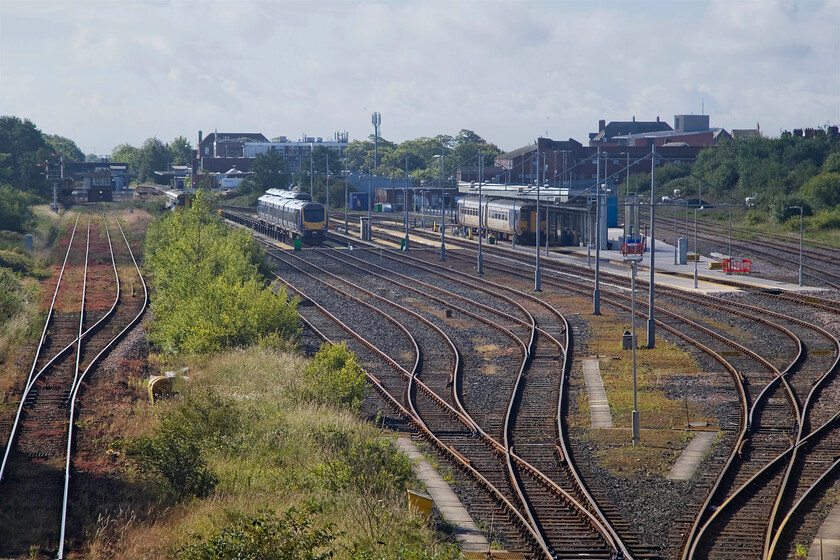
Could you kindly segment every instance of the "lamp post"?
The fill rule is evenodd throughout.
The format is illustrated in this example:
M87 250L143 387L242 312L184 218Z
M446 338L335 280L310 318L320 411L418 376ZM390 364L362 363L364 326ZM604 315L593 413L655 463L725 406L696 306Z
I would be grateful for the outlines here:
M694 288L697 289L698 287L698 266L699 256L697 250L697 215L698 211L701 211L705 208L702 206L694 209Z
M595 230L596 251L595 274L595 283L593 295L594 315L600 315L600 300L599 277L601 239L601 204L600 193L601 189L600 180L600 165L601 155L599 146L597 151L596 174L596 225Z
M536 222L535 227L536 235L535 252L536 256L535 275L535 291L540 293L541 289L540 251L540 227L541 223L540 208L540 178L539 173L540 169L539 160L539 150L538 148L536 154L537 162L536 180L537 184L536 192L537 196L536 215Z
M632 331L632 337L633 385L633 400L632 423L632 440L634 445L640 444L640 430L639 415L637 401L637 360L636 353L637 349L636 338L636 324L635 320L636 314L635 281L636 279L637 265L641 257L639 254L640 258L631 260L631 289L632 309L631 313Z
M445 262L445 187L444 181L445 169L445 152L441 154L441 223L440 227L441 231L441 237L440 260Z
M372 240L372 230L371 211L373 203L373 193L371 190L371 176L372 175L370 158L367 159L368 165L368 201L367 231L362 234L362 239L368 241Z
M345 190L344 201L345 205L344 220L344 232L346 236L348 233L348 207L349 201L348 190L349 174L349 170L345 170Z
M800 206L792 206L788 209L798 209L800 212L800 228L799 251L799 263L798 280L798 284L801 288L803 285L803 224L804 210L803 206L799 205Z
M655 307L654 303L655 285L655 168L656 162L655 149L655 145L651 145L651 197L650 202L651 206L650 217L650 258L649 281L649 303L647 327L647 347L651 349L655 348L655 328L654 311Z
M681 204L686 205L686 217L687 215L687 201L683 200L675 200L674 203L674 265L678 265L678 234L677 227L678 223L677 214L677 207Z
M409 242L408 219L408 186L409 182L408 169L408 154L406 154L405 180L404 203L404 217L405 237L404 248L407 252L409 249Z
M482 208L482 189L483 171L481 151L480 148L478 153L479 159L479 209L478 207L479 215L478 249L477 262L477 275L483 275L483 265L482 242L483 231Z

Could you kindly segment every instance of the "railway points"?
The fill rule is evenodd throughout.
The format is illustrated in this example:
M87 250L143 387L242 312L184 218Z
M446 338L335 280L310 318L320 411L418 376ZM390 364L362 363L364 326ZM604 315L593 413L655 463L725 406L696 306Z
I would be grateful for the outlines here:
M718 463L736 463L740 469L724 469L710 492L708 503L702 503L704 493L687 506L700 512L694 527L689 517L669 525L676 536L666 546L687 546L692 558L729 558L734 541L744 550L758 551L767 545L760 534L741 531L741 526L763 523L775 495L773 490L794 467L793 460L783 468L792 440L788 435L797 427L805 396L827 376L840 349L829 334L821 334L808 318L809 309L832 314L831 301L815 296L795 295L820 289L762 278L761 261L751 276L727 274L708 265L724 257L701 257L698 268L699 283L695 289L692 260L688 265L670 265L673 246L656 242L656 285L661 288L658 326L710 356L728 372L733 387L728 391L733 410L717 417L722 428L700 429L675 465L669 482L707 487L710 473L698 470L710 452ZM390 233L388 221L378 224L373 252L359 241L359 257L405 273L414 260L432 261L439 242L427 229L413 230L411 254L400 255L394 251L402 237L401 227ZM587 295L591 274L582 269L595 267L588 247L549 247L547 261L561 280L547 283L553 291ZM534 246L495 241L484 250L492 254L493 274L509 274L513 282L522 282L534 257ZM475 270L469 269L477 243L457 234L450 225L446 239L452 239L452 258L444 268L425 269L435 287L453 274L465 274L474 289L485 282L475 282ZM598 265L611 277L608 305L629 312L624 305L626 287L615 276L628 277L629 271L617 249L617 235L609 235L612 247L603 248ZM765 530L768 539L782 540L780 551L800 542L811 542L810 529L786 536L774 512ZM801 484L777 492L783 505L802 494L815 476L810 473ZM808 416L809 430L825 421L830 399L825 398ZM512 437L521 440L509 457L520 462L533 434L524 431ZM802 445L797 464L819 464L820 457ZM834 449L824 435L818 434L811 439L823 455ZM790 310L776 305L782 292L792 292L786 300L799 307ZM474 452L467 444L457 444L457 457L466 458ZM316 252L305 258L315 260L329 254L351 256L350 252ZM776 457L774 470L762 474L765 465L763 457ZM359 236L353 229L337 245L357 242ZM713 512L724 510L739 521L726 525L724 516ZM522 524L539 528L541 513ZM431 289L427 287L417 293L426 304ZM561 263L574 263L576 272L566 273ZM375 293L394 293L392 288L379 286ZM499 417L487 416L497 433ZM722 449L708 446L721 435ZM526 426L540 417L521 416ZM512 471L521 472L521 465L537 464L529 458ZM756 497L738 488L757 488ZM636 545L634 557L647 555ZM495 484L504 496L501 478ZM520 541L512 549L526 550ZM745 298L731 298L740 290ZM648 254L640 265L647 269ZM477 417L480 425L484 422L483 412ZM559 452L561 462L570 455ZM523 401L531 400L540 392L535 392ZM725 452L734 453L727 462Z

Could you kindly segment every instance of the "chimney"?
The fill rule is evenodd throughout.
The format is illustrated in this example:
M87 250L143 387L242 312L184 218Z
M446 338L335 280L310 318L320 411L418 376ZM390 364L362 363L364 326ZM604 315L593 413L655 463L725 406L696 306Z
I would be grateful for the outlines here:
M635 116L632 117L632 122L635 123Z
M198 143L200 146L200 142L201 144L203 138L203 134L201 130L199 130L198 133Z
M218 136L218 132L216 128L214 131L213 152L213 158L217 158L218 157L217 148Z
M658 123L660 122L660 118L661 117L657 116L656 121Z
M605 121L606 120L602 119L600 120L599 121L599 132L601 132L605 130Z

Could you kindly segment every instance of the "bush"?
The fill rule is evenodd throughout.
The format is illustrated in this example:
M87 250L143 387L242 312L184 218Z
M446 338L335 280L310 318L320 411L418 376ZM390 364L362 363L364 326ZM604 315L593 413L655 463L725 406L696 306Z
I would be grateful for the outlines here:
M182 560L229 560L242 559L265 560L323 560L332 556L333 552L325 547L336 537L330 525L319 527L314 526L314 516L321 511L318 507L309 505L299 512L293 507L286 511L279 518L274 512L264 512L255 517L240 515L236 516L232 524L206 539L196 537L200 542L189 545L179 551L178 558Z
M327 463L320 472L329 488L336 492L349 490L355 498L355 507L348 510L355 518L355 524L371 542L376 542L388 529L396 508L413 478L412 464L410 459L398 450L389 438L361 439L346 432L335 430L327 430L316 434L316 438L324 449L336 457Z
M0 268L0 320L6 320L14 316L21 310L23 302L21 296L23 289L20 281L15 274L5 268Z
M357 362L354 354L347 348L346 342L336 345L324 344L303 371L303 376L309 383L308 395L321 402L333 403L358 408L364 398L366 377L365 372Z
M206 450L212 447L218 447L229 441L239 430L240 424L238 410L233 403L208 390L187 394L182 402L164 414L159 425L152 436L141 437L129 443L127 452L135 461L139 473L158 479L170 495L178 501L191 496L203 497L209 494L218 483L218 477L208 466L205 457Z
M206 354L229 348L247 346L265 338L293 339L300 330L295 301L288 303L285 290L274 293L268 283L269 268L264 253L246 231L231 232L211 210L204 194L199 192L191 208L168 214L149 229L146 240L146 263L155 287L152 298L153 322L150 327L149 338L164 353Z

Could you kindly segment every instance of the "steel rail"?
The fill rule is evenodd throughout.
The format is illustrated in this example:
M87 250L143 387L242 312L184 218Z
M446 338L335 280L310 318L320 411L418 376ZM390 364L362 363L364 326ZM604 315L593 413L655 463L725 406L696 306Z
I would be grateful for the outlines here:
M79 390L85 378L89 373L110 350L119 341L135 326L145 312L148 302L148 290L146 284L118 218L114 216L123 238L143 289L144 294L142 303L138 312L124 328L112 338L88 364L74 385L70 398L70 408L64 490L61 517L61 528L59 544L58 560L62 560L64 550L69 501L69 487L71 475L71 454L74 429L75 407ZM120 298L120 281L115 259L106 217L105 222L116 282L116 297L113 304L104 317L99 320L96 324L86 331L85 335L114 315Z
M565 336L565 345L555 340L562 352L564 364L562 369L561 380L558 402L558 437L565 458L571 457L563 430L560 422L564 391L563 388L571 363L568 350L572 343L571 335L566 318L547 303L529 293L496 283L485 279L481 284L494 286L498 289L509 292L545 307L563 321ZM592 519L593 525L604 537L614 550L620 549L628 560L632 557L618 532L609 521L583 481L578 470L572 462L566 461L566 467L575 479L578 489L585 497L589 506L597 513L597 519ZM409 256L401 256L401 260L409 260L414 262L416 267L425 269L431 272L440 271L469 280L474 279L465 273ZM548 477L540 473L544 483L557 491L590 517L593 515L565 490L560 487ZM528 464L521 458L515 455L517 459L522 461L524 466L536 472L540 472ZM533 344L533 336L529 344L529 353ZM398 260L389 254L388 259ZM554 338L549 334L542 331L547 336Z
M56 286L38 346L37 346L31 369L23 392L21 398L7 443L2 463L0 466L0 481L2 481L4 476L7 463L15 438L26 399L35 381L33 377L37 363L47 337L47 332L52 320L56 300L69 257L81 213L78 213L76 218L60 273L56 283ZM76 343L73 341L52 359L50 363L59 356L65 353Z
M513 517L536 547L539 542L539 537L527 520L522 515L518 508L506 498L502 492L497 488L469 463L461 454L456 452L440 440L426 425L419 416L412 399L410 403L412 410L408 410L397 400L390 393L374 375L366 371L366 374L376 388L400 413L404 417L416 426L418 430L442 452L489 491L495 498ZM312 299L306 297L318 310L326 315L339 325L352 337L386 361L391 367L409 377L412 375L388 356ZM278 278L297 292L305 296L304 292L292 286L290 282L278 275ZM543 549L547 559L552 559L547 550ZM362 304L367 305L362 300L357 301Z

